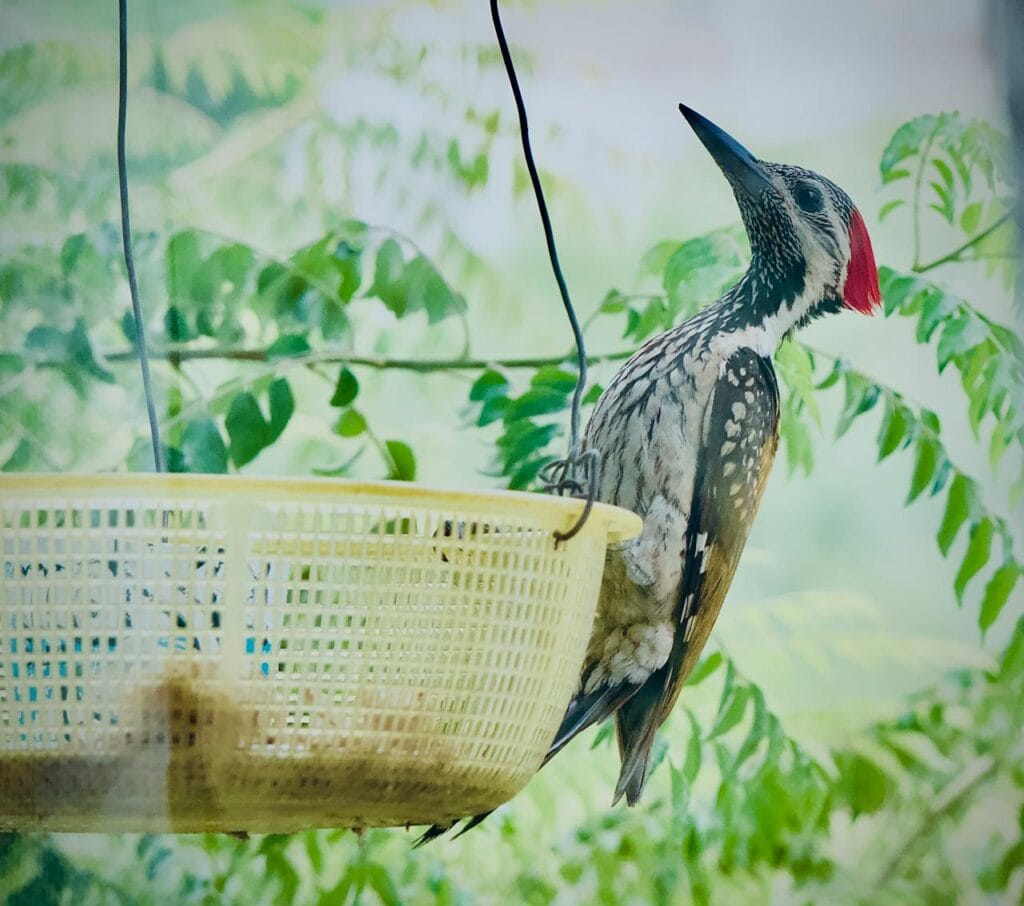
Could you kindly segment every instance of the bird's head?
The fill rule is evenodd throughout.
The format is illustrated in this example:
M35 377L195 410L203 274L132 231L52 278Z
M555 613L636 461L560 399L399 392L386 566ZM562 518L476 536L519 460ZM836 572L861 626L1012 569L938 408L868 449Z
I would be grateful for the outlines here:
M880 304L881 298L873 251L863 218L847 194L827 178L804 168L758 160L726 132L692 109L680 104L682 113L729 181L740 209L752 251L752 277L761 283L759 306L788 305L793 311L795 327L816 316L847 308L870 315Z

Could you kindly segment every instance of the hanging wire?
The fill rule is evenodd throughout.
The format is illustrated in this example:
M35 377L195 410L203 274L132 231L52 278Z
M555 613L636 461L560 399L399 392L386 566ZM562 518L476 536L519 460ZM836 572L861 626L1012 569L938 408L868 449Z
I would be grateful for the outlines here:
M128 194L125 144L127 104L127 0L119 0L119 71L117 139L117 161L120 201L123 251L135 325L135 341L137 345L147 409L156 471L161 472L167 471L163 449L160 439L159 425L152 387L142 311L139 296L132 247Z
M594 504L599 477L599 457L596 450L581 451L579 426L582 396L587 380L587 360L583 334L560 266L552 227L540 180L531 150L526 108L500 18L498 0L491 0L490 9L494 29L516 106L524 156L540 215L552 269L573 334L577 353L578 375L571 403L570 435L568 455L564 460L556 460L541 470L540 476L548 492L563 495L567 493L576 496L586 495L586 505L576 523L565 533L554 532L556 542L569 540L579 532L589 516Z

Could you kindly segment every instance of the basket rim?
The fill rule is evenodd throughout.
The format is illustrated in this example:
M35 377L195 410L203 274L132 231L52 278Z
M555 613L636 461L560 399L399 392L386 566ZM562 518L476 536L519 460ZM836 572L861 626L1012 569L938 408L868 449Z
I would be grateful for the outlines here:
M530 492L503 490L461 490L425 485L413 482L369 481L339 478L279 476L248 476L232 474L150 473L107 473L101 474L24 472L20 473L0 473L0 497L6 500L44 497L49 494L65 496L72 493L91 497L112 492L143 497L159 496L167 493L209 500L235 500L251 498L264 502L317 502L353 498L365 503L395 506L401 504L455 508L461 505L486 506L497 514L532 518L548 528L566 530L576 521L584 505L582 500ZM602 527L610 544L627 540L639 534L642 528L642 519L633 512L613 505L596 502L586 528Z

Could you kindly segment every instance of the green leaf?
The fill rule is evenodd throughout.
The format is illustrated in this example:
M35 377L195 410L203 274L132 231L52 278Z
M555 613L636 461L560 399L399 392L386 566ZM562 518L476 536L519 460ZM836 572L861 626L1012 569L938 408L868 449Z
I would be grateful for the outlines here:
M482 402L498 396L504 396L510 385L506 377L498 371L491 369L486 369L473 383L468 396L469 400L475 402Z
M0 377L5 378L9 378L21 372L24 368L26 364L25 360L21 355L11 352L0 352Z
M954 589L958 603L962 603L963 594L968 583L974 576L978 574L988 561L994 534L994 523L986 517L973 524L971 528L969 544L963 560L954 581Z
M237 467L241 467L251 461L268 445L267 434L267 425L256 399L250 392L244 391L234 397L225 420L225 425L229 438L229 450L231 458Z
M501 470L502 474L508 474L520 463L526 461L534 454L542 451L559 432L559 426L554 424L538 425L529 420L521 420L510 423L504 433L497 441L502 465Z
M599 308L600 313L605 314L617 314L624 311L627 303L623 294L618 289L611 289L605 296Z
M255 261L255 254L249 246L239 243L232 243L218 248L210 255L207 264L219 276L220 282L219 290L224 290L231 297L237 297L241 295Z
M942 522L937 534L937 541L943 556L947 556L963 524L971 517L977 504L977 488L974 482L963 474L957 474L953 480L947 496L947 503Z
M208 417L201 417L187 422L182 433L180 448L182 456L183 471L191 473L209 473L222 474L227 472L227 450L220 432L213 420Z
M393 881L384 866L376 863L367 863L364 867L365 881L377 895L383 906L401 906L402 901Z
M401 283L407 288L407 312L426 310L429 325L435 324L451 315L464 312L466 308L465 300L453 292L429 260L422 256L417 256L406 266Z
M649 300L641 310L630 308L627 320L627 330L624 336L630 337L639 342L657 332L669 329L672 324L676 309L670 308L665 299L658 296ZM677 308L682 308L682 303L676 299L675 304Z
M308 832L303 835L306 853L315 876L322 876L324 865L324 856L323 851L320 845L320 836L315 832Z
M324 339L330 341L336 340L342 337L351 330L351 323L348 316L342 307L336 302L332 300L325 300L320 322L321 333Z
M853 817L877 812L884 806L889 785L889 781L886 775L877 764L857 752L838 752L833 755L840 774L838 790L849 805Z
M590 386L583 398L580 405L585 406L595 404L600 398L603 393L604 389L600 384L595 383Z
M287 380L283 378L277 378L270 386L268 392L270 407L269 440L268 444L274 442L284 430L294 412L295 405L293 395Z
M115 376L96 360L86 328L84 319L78 317L70 331L63 331L48 325L38 325L27 333L24 343L26 351L35 351L44 353L46 357L62 363L61 371L72 386L81 396L84 392L81 373L106 383L115 383Z
M1003 564L991 577L985 588L978 620L980 629L985 632L995 623L1021 575L1021 568L1016 562L1010 561Z
M134 348L137 344L137 331L135 319L132 311L128 310L123 313L119 322L122 333Z
M24 471L27 470L32 460L31 451L31 446L25 438L21 438L18 442L13 452L2 465L2 470L8 472Z
M897 168L888 172L883 181L885 183L889 183L898 180L908 178L911 176L910 170L903 168Z
M407 481L414 481L416 476L416 462L414 454L408 444L398 440L387 440L385 444L393 465L389 472L388 478L392 480Z
M390 309L400 316L404 313L406 302L405 292L401 282L404 271L404 258L400 245L396 240L389 238L384 241L377 250L374 279L367 294L377 297Z
M275 262L264 267L260 272L257 279L257 295L261 306L274 319L281 323L293 323L308 327L310 314L314 302L320 298L320 294L305 277L296 274L282 264Z
M883 222L890 213L906 203L905 199L895 199L884 204L880 210L879 215L879 222Z
M941 434L941 423L938 415L932 410L923 407L920 411L920 421L929 431L936 435Z
M750 690L743 686L735 686L731 691L728 697L722 700L715 722L707 738L709 741L723 735L740 723L744 715L750 696Z
M347 303L358 289L362 280L361 265L362 248L357 237L339 239L333 232L298 250L291 258L292 269L296 277L308 286L314 286L324 297L324 308L314 314L310 309L305 319L312 324L322 320L324 310L330 307L337 308Z
M163 319L164 327L168 342L175 343L186 342L194 338L197 334L190 325L187 316L182 313L180 309L172 305L166 312Z
M349 368L342 366L340 369L334 392L330 401L331 407L347 407L355 400L359 392L359 386L357 378Z
M664 300L654 299L648 305L642 322L653 323L660 319L662 328L670 326L674 315L681 311L687 313L694 310L703 302L718 295L740 272L744 264L740 242L732 228L703 235L679 244L665 264L663 278L663 287L671 305L666 309ZM650 328L636 331L640 340Z
M967 352L988 339L989 332L982 321L973 315L966 312L951 320L947 321L943 329L937 348L937 355L939 372L944 371L945 367L956 357Z
M878 454L878 461L882 461L894 452L904 440L911 425L909 417L910 413L897 399L889 396L887 400L886 412L883 418L877 438Z
M107 384L115 383L114 375L97 361L92 349L92 343L85 329L85 320L79 317L69 335L69 351L74 362L85 372L92 377Z
M341 301L348 303L361 285L362 279L361 261L362 249L345 240L340 240L335 245L333 254L335 261L335 266L338 273L338 285L337 292Z
M447 150L447 160L457 178L463 182L467 189L471 190L486 184L489 170L488 154L484 151L478 152L469 163L465 163L462 158L458 143L455 139L450 139Z
M545 465L554 459L550 456L543 456L528 460L514 472L509 479L509 488L513 490L522 490L527 488L534 480Z
M837 425L836 434L837 438L842 437L850 428L858 416L870 410L877 402L881 394L880 388L854 372L846 372L845 377L845 404Z
M933 181L929 183L941 201L934 203L928 206L943 216L949 223L953 224L955 214L953 197L951 192L942 185Z
M1020 617L1017 622L1011 635L1010 642L1000 656L999 677L1002 682L1006 682L1012 678L1024 675L1024 617Z
M567 395L574 390L577 379L576 373L567 370L559 366L546 365L537 370L531 379L531 386L538 387L550 387L561 391Z
M701 659L701 660L687 678L685 682L687 686L696 686L717 671L724 661L723 655L716 651Z
M687 710L687 715L690 725L690 734L687 745L686 757L683 765L682 772L688 784L692 786L696 778L700 768L702 757L702 738L701 729L693 713Z
M357 436L361 434L366 430L367 424L365 417L357 410L350 408L341 414L336 424L334 429L337 434L343 437L349 438Z
M268 361L304 356L310 353L311 348L306 336L299 334L286 334L277 338L267 350Z
M229 436L229 450L232 461L240 468L254 459L262 450L276 441L287 425L294 411L294 399L287 379L279 378L270 383L267 391L269 400L270 416L269 423L264 417L255 396L249 391L244 391L233 398L224 423Z
M903 313L918 286L918 282L915 278L899 274L892 269L883 265L878 269L880 286L885 305L885 313L887 317L898 311Z
M913 502L929 484L934 476L939 460L939 448L937 444L931 437L923 436L917 440L915 464L909 492L906 503Z
M477 427L483 427L503 418L505 413L511 405L511 401L504 395L496 395L489 398L485 399L476 423Z
M798 398L800 407L810 415L816 425L821 426L821 416L815 392L814 373L814 362L810 351L795 342L785 342L779 349L776 355L776 363L781 377L785 383Z
M952 190L954 185L954 178L950 167L940 158L933 158L931 162L940 175L944 185L947 189Z
M168 242L165 255L166 269L166 281L169 300L172 304L184 306L188 309L195 309L197 301L194 292L194 284L202 262L198 234L190 229L174 234Z
M829 373L821 382L816 385L816 390L826 390L837 384L842 376L848 369L847 364L841 359L837 359Z
M960 308L958 300L936 287L929 287L919 294L921 302L921 311L916 333L917 342L922 344L930 341L935 329Z
M748 733L737 750L729 769L730 774L735 774L744 763L748 759L755 753L769 728L768 711L762 690L756 686L751 686L751 693L754 703L754 713Z
M919 154L921 147L928 138L940 126L940 118L933 115L925 115L909 121L898 128L883 152L880 163L880 171L883 183L889 183L910 175L909 169L897 169L897 165L910 158Z
M61 248L60 255L61 270L64 276L68 277L74 270L82 255L91 245L87 236L83 233L78 233L67 238Z
M960 225L966 234L971 235L976 231L979 225L983 211L983 202L977 201L966 206L963 211L960 218Z
M567 395L566 390L543 386L530 389L512 401L504 416L506 422L561 411L567 407Z

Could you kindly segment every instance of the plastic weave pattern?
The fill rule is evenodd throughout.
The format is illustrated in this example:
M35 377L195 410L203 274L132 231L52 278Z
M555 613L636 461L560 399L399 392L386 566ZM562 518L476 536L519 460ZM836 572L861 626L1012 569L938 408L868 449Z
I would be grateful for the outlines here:
M127 476L2 476L0 495L0 828L112 831L288 831L315 826L377 826L440 821L493 808L517 793L537 768L574 688L593 618L607 543L635 534L640 520L627 512L599 505L574 541L556 546L551 536L573 524L583 502L526 494L441 492L405 485L209 476L135 475Z

